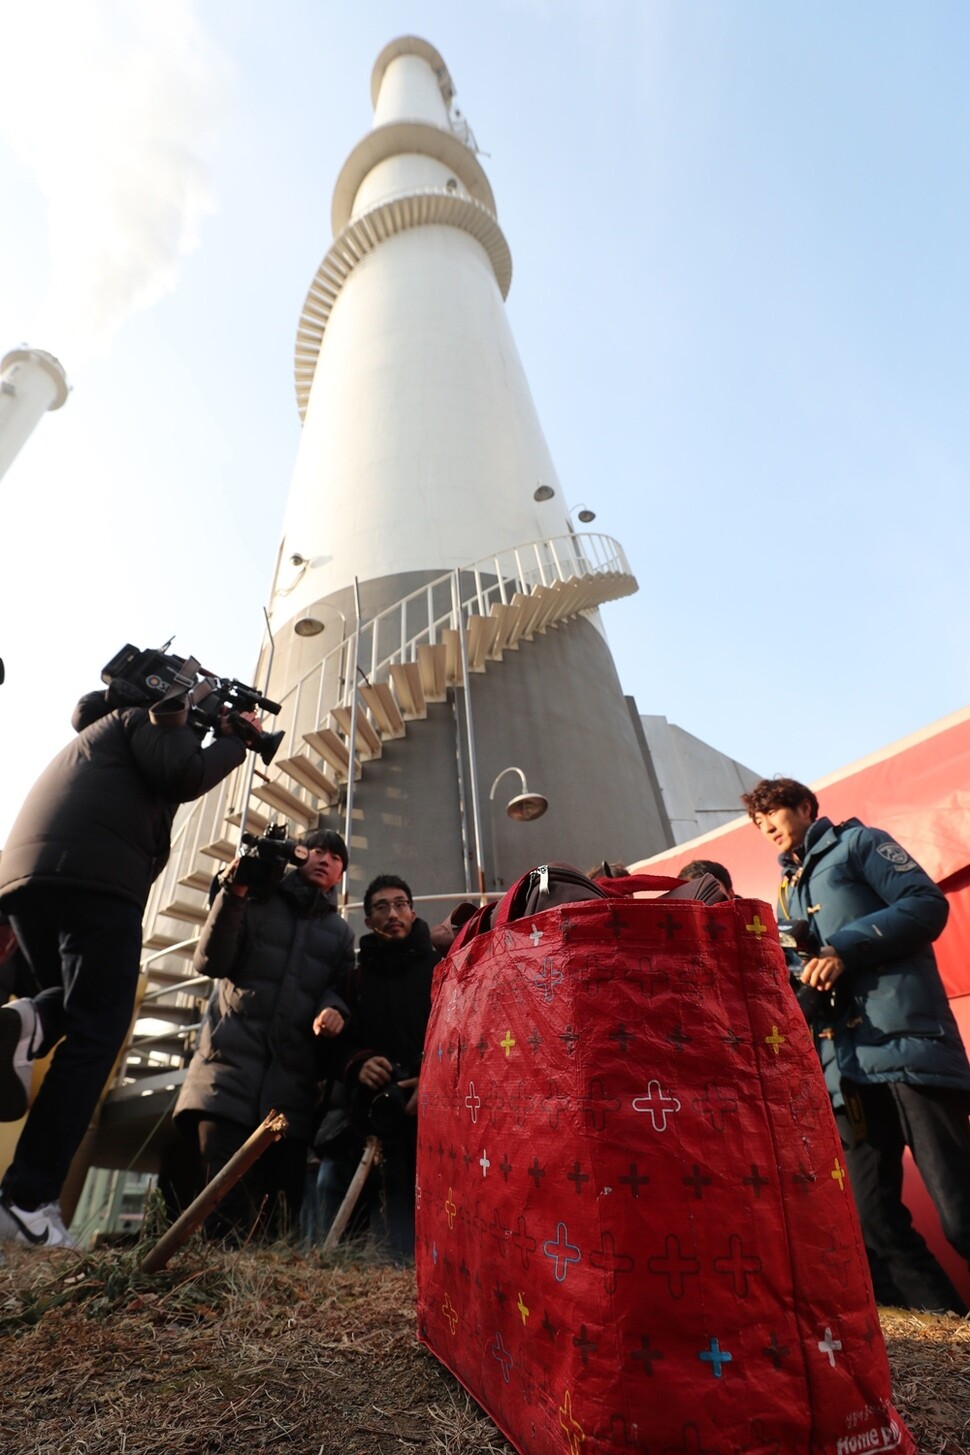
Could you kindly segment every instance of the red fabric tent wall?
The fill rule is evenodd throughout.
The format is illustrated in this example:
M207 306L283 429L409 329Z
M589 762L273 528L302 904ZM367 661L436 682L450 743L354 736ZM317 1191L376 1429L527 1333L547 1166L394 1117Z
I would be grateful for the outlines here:
M940 971L965 1041L970 1048L970 709L966 709L810 786L818 796L822 813L836 822L853 816L886 830L906 847L946 893L951 908L947 927L935 946ZM709 858L727 866L738 894L776 902L779 875L775 851L746 817L631 867L671 873L694 858ZM944 1240L936 1214L915 1169L908 1163L904 1195L917 1225L965 1299L970 1303L970 1271ZM797 765L791 766L791 776L798 776Z

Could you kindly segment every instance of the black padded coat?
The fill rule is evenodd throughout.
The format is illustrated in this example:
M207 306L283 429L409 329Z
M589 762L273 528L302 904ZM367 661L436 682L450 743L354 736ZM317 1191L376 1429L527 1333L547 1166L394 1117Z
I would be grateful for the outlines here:
M193 959L196 971L219 979L205 1015L199 1043L175 1107L175 1116L191 1113L223 1118L254 1130L272 1109L285 1113L292 1138L309 1141L315 1121L319 1077L318 1042L311 1027L317 1012L330 1005L347 1017L347 1006L335 988L353 967L353 933L326 895L291 871L267 900L251 902L222 888L213 904Z
M409 936L402 942L387 940L373 933L361 937L358 963L344 991L352 1010L352 1021L337 1046L348 1087L355 1088L360 1068L370 1056L383 1055L408 1075L417 1075L421 1064L425 1033L431 1005L431 991L434 969L442 955L433 947L427 923L416 918Z
M169 858L171 822L179 805L203 796L242 762L246 751L239 738L224 735L203 749L195 731L187 726L156 726L145 708L109 711L103 692L89 694L78 703L73 719L78 736L52 760L30 791L10 831L0 862L0 898L30 883L97 891L129 900L143 910L152 882Z

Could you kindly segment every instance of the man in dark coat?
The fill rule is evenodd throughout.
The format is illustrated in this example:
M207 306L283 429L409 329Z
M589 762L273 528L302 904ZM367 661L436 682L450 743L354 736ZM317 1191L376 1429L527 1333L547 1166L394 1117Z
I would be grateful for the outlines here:
M888 1279L887 1295L906 1307L967 1312L965 1304L913 1225L902 1199L902 1157L908 1145L952 1246L970 1263L970 1064L938 973L931 944L943 930L949 912L945 896L909 854L884 831L851 819L838 825L819 815L814 792L793 779L763 780L742 799L754 823L778 848L783 875L780 891L781 916L798 929L792 938L803 945L800 982L823 993L810 1019L843 1144L850 1179L876 1281Z
M433 971L441 956L432 944L429 928L414 912L412 892L404 879L388 874L373 879L364 896L365 921L370 932L360 940L357 966L345 990L352 1019L338 1047L350 1123L336 1147L322 1149L319 1186L325 1226L332 1220L359 1162L367 1135L378 1135L381 1143L380 1165L372 1172L362 1198L373 1238L395 1263L413 1259L417 1132L418 1080L431 1001Z
M60 1043L23 1129L12 1161L0 1187L0 1239L34 1246L70 1242L56 1200L131 1022L139 970L142 917L150 886L168 859L171 823L178 805L201 797L242 762L246 748L224 718L219 737L204 749L181 704L111 710L110 689L82 697L71 719L78 735L51 763L31 790L12 828L0 864L0 906L7 915L40 993L0 1007L0 1120L18 1120L27 1109L32 1061Z
M271 1235L295 1230L303 1192L308 1146L314 1129L320 1073L315 1036L334 1037L343 1029L349 1011L336 986L353 967L353 932L334 907L332 892L349 861L343 838L332 830L318 830L303 838L308 857L263 898L250 897L231 869L213 904L195 952L194 969L218 981L174 1112L178 1126L196 1137L206 1175L209 1180L236 1152L272 1109L285 1114L288 1125L287 1137L270 1147L207 1220L207 1234L236 1242L256 1230Z

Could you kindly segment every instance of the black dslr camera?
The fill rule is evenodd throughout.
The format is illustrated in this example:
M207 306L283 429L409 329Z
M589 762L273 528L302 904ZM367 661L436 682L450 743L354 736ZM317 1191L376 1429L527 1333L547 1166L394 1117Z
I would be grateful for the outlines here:
M778 920L779 941L785 953L791 987L808 1024L820 1035L831 1034L831 1025L844 1002L845 991L840 979L831 990L821 990L801 982L800 976L805 965L819 953L813 940L809 923L804 920Z
M373 1096L368 1107L367 1117L371 1132L383 1142L392 1143L401 1138L410 1120L405 1110L415 1088L402 1088L399 1083L412 1077L415 1073L398 1064L392 1066L391 1081Z
M260 836L244 831L241 841L245 847L231 876L231 882L246 886L256 897L270 893L280 881L288 865L298 865L306 861L310 852L304 845L287 837L285 826L273 824Z
M167 655L170 640L160 649L142 651L127 643L102 670L101 678L108 686L108 702L112 708L155 707L164 702L174 716L184 709L187 723L203 733L218 730L223 708L229 708L228 720L233 732L268 766L284 738L284 732L265 733L241 715L245 712L259 710L275 715L281 711L280 705L236 679L221 678L205 672L196 659Z

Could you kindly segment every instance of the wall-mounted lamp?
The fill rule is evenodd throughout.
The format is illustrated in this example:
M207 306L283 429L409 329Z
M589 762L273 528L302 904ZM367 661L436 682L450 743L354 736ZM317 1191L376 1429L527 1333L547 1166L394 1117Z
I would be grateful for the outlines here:
M543 815L548 807L548 799L541 794L529 792L524 771L517 767L511 766L501 771L493 782L489 795L490 802L494 802L496 788L502 777L509 773L517 773L521 779L522 791L509 801L506 808L507 815L516 822L530 822Z
M322 608L336 612L342 621L344 639L349 635L346 617L340 609L327 602L320 601L314 604L313 608L307 610L294 624L293 630L296 635L306 638L318 635L325 630L325 624L314 613Z
M540 483L533 493L533 499L539 503L545 502L551 499L555 496L555 489L548 484Z
M322 633L325 629L325 624L315 617L308 615L297 620L294 625L294 632L298 637L308 638Z
M569 507L568 515L572 515L575 511L577 514L577 518L581 523L586 524L590 523L596 519L596 512L591 509L582 502L577 506Z
M521 792L512 797L507 804L506 813L509 818L520 823L530 822L542 816L548 808L548 800L544 795L529 792L524 771L515 766L510 766L499 773L492 784L489 794L489 809L492 839L493 872L496 885L501 885L503 881L498 872L498 857L496 840L494 802L496 790L502 778L509 773L518 774L521 781Z

